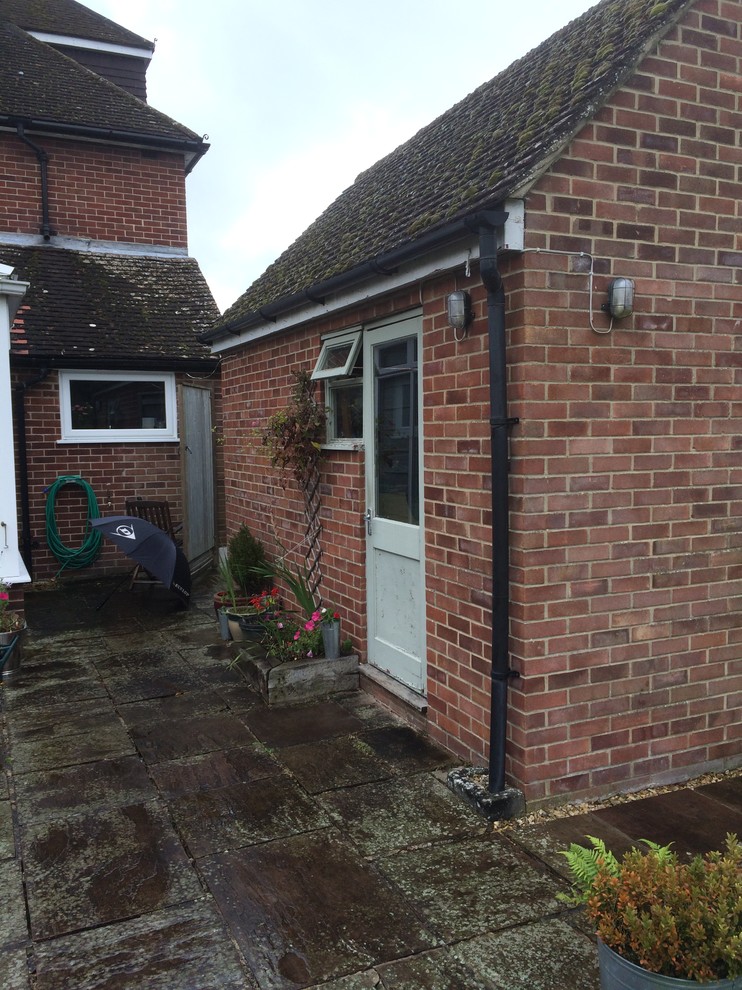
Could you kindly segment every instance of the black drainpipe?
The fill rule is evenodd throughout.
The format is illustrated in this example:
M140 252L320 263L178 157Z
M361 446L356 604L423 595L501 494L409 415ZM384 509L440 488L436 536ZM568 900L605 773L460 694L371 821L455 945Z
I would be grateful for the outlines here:
M37 376L24 382L19 382L15 387L15 413L14 417L17 428L17 448L19 465L22 524L22 557L29 573L33 578L33 543L31 534L30 515L30 505L28 479L28 466L25 409L25 393L28 389L45 380L50 373L50 369L43 368Z
M510 678L519 676L509 666L509 578L508 435L510 425L518 421L507 419L505 320L505 297L502 277L498 269L496 227L484 218L479 230L480 274L487 293L490 399L492 537L492 641L489 792L498 793L505 791L505 754L507 730L507 683Z
M17 123L17 137L35 152L39 165L41 188L42 224L40 231L45 240L49 240L54 232L51 228L49 214L48 177L48 154L25 135L23 123Z

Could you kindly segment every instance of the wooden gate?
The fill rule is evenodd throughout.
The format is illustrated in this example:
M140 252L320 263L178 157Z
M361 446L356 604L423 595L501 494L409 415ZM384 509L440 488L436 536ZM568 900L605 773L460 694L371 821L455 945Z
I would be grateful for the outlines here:
M211 405L211 392L204 388L181 385L178 391L182 476L184 534L184 550L191 566L192 574L212 565L215 542L215 489Z

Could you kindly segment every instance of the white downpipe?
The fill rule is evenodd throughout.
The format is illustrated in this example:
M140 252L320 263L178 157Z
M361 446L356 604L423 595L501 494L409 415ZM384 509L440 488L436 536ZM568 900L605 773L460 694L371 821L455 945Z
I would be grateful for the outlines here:
M0 265L0 425L0 526L0 578L12 584L29 582L30 578L20 554L18 532L15 463L12 422L13 418L10 372L10 330L15 314L29 284L11 278L13 269L6 265Z

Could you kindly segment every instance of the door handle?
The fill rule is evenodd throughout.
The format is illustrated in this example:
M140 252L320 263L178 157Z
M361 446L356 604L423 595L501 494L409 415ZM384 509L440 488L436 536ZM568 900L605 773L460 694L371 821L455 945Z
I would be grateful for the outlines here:
M372 534L372 514L370 508L366 510L365 516L367 532L369 536Z

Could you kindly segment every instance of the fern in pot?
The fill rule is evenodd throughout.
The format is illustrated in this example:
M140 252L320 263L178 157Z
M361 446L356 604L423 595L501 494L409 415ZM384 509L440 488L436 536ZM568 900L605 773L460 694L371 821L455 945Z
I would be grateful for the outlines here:
M643 840L646 850L631 848L619 861L598 838L588 836L591 848L573 844L565 853L573 879L573 894L562 898L573 905L582 905L597 931L602 990L637 990L703 987L707 990L742 990L742 845L735 835L729 834L724 849L682 861L670 847Z

